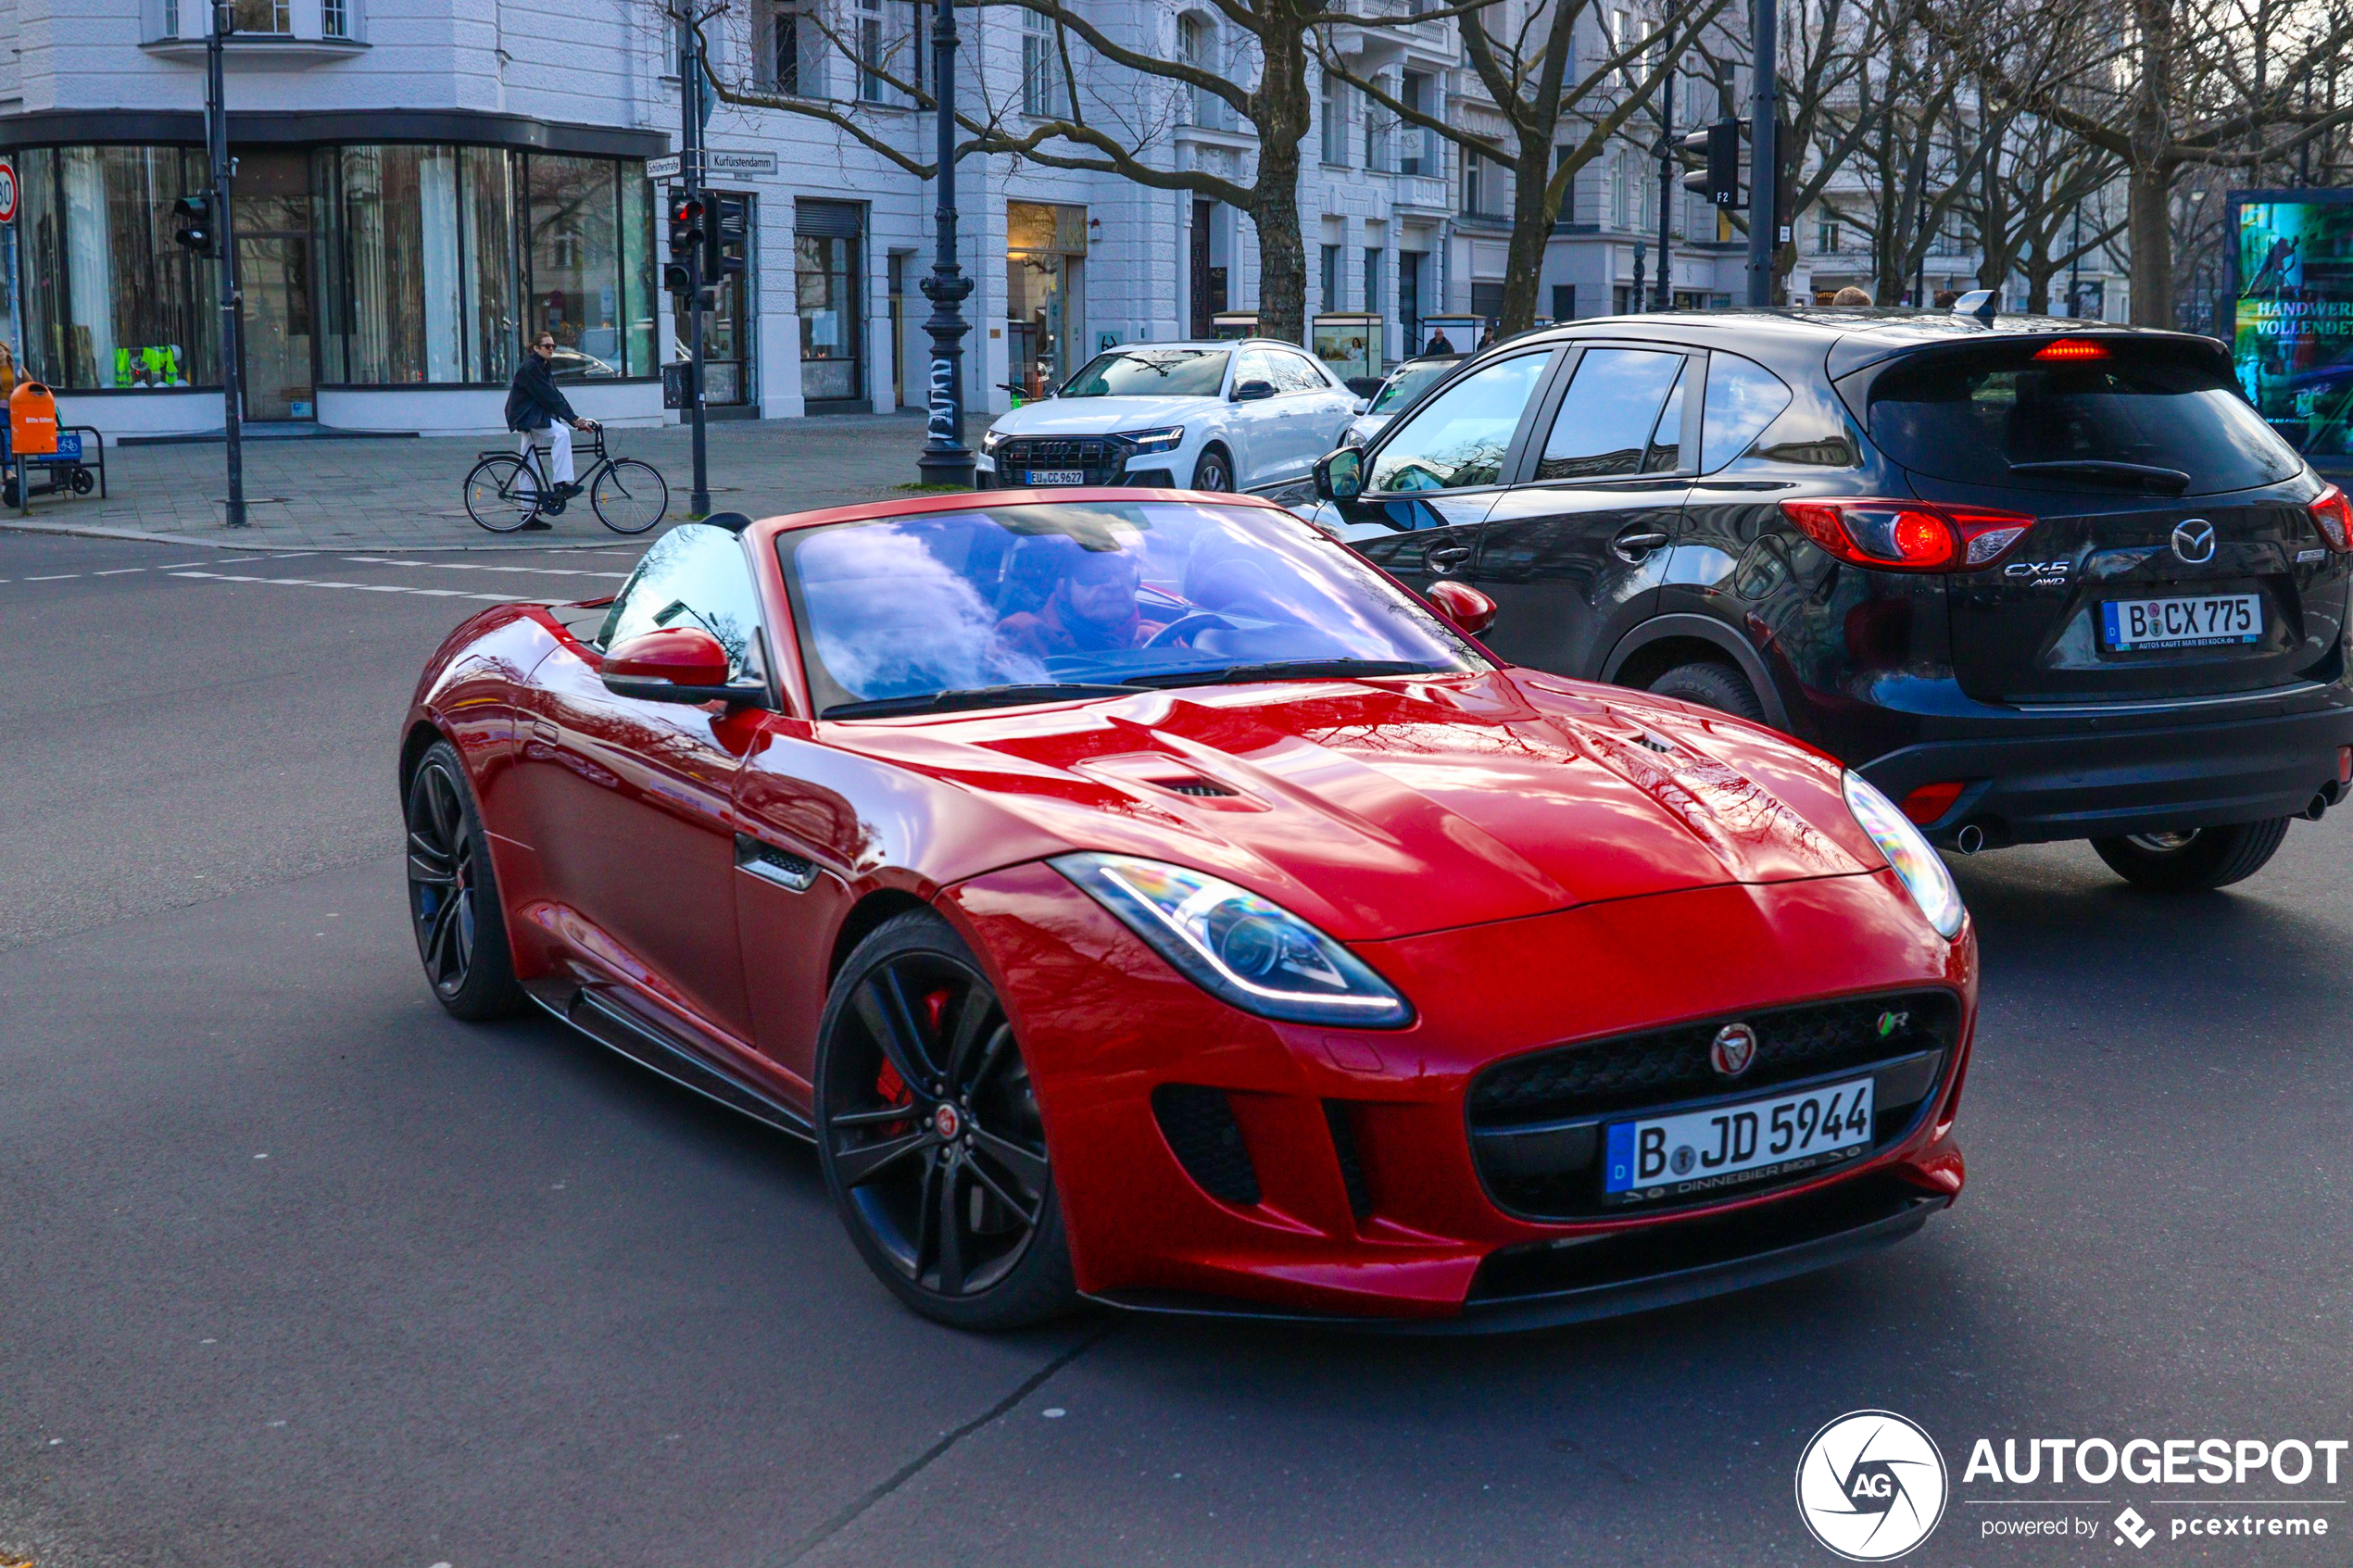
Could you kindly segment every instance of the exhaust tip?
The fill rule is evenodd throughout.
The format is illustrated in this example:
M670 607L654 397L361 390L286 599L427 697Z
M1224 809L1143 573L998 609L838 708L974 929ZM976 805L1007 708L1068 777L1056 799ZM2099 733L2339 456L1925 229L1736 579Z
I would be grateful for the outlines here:
M1959 852L1966 856L1973 856L1983 848L1985 840L1984 831L1978 823L1970 822L1963 825L1955 834L1955 844Z
M2318 822L2322 819L2331 803L2329 793L2325 790L2314 793L2303 814L2308 821Z

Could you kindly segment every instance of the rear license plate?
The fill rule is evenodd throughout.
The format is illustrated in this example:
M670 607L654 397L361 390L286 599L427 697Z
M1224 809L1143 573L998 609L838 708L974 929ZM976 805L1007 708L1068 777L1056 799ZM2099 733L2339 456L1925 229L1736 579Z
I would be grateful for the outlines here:
M1026 471L1026 483L1033 486L1054 485L1076 485L1085 483L1085 474L1083 470L1056 469L1052 470L1031 470Z
M1866 1078L1768 1098L1658 1118L1610 1123L1606 1129L1604 1194L1622 1202L1695 1195L1716 1188L1738 1186L1854 1158L1871 1143L1873 1079Z
M2259 595L2238 595L2137 600L2111 600L2100 606L2104 646L2115 651L2252 644L2262 635L2262 608Z

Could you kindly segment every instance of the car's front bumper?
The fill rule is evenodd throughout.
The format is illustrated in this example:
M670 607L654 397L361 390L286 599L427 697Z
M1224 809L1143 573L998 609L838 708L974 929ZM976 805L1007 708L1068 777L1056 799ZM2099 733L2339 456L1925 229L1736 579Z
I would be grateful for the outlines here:
M1974 937L1948 946L1917 918L1889 873L1667 894L1355 947L1418 1009L1414 1025L1392 1033L1281 1024L1239 1013L1192 986L1050 867L1029 864L959 884L940 900L974 940L1011 1011L1041 1103L1081 1290L1121 1306L1475 1328L1564 1322L1689 1299L1830 1263L1906 1236L1959 1192L1964 1169L1951 1130L1974 1018ZM1665 1211L1556 1222L1515 1217L1491 1198L1473 1153L1466 1097L1479 1072L1525 1053L1800 1001L1937 986L1959 997L1958 1035L1931 1094L1901 1136L1865 1158L1772 1187ZM1221 1096L1253 1173L1255 1201L1219 1200L1188 1170L1153 1110L1155 1088L1206 1085Z

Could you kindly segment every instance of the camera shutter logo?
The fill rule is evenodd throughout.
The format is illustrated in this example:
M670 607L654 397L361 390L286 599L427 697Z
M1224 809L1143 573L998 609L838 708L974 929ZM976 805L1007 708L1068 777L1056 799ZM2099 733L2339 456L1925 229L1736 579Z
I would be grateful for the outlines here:
M1801 1516L1814 1538L1835 1555L1852 1562L1879 1562L1900 1558L1924 1541L1939 1523L1948 1499L1948 1476L1941 1453L1926 1431L1906 1418L1884 1411L1860 1411L1839 1417L1818 1431L1805 1448L1796 1473L1796 1498Z
M2217 535L2214 524L2203 518L2184 520L2173 528L2171 537L2171 548L2180 559L2188 564L2203 564L2212 559L2216 550Z

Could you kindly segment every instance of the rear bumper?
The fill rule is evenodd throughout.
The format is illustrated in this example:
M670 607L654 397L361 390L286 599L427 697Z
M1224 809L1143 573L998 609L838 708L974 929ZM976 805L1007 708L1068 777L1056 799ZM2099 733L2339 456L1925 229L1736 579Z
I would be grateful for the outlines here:
M1964 780L1966 787L1950 809L1927 828L1931 836L1949 843L1965 825L1977 824L1989 844L2023 843L2219 826L2297 815L2321 793L2338 800L2338 749L2353 743L2353 709L2343 687L2328 687L2304 711L2271 711L2197 721L2150 724L2144 715L2086 713L2069 733L1924 740L1876 758L1859 770L1894 800L1927 784Z

